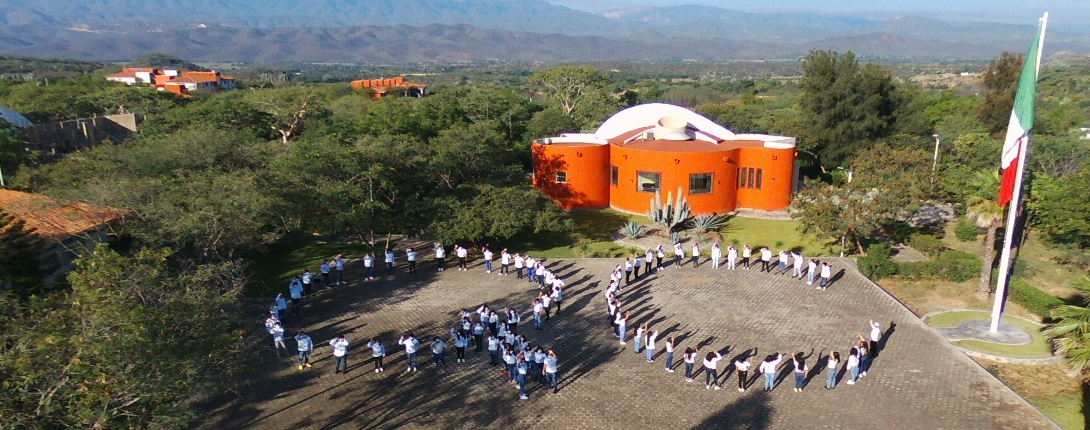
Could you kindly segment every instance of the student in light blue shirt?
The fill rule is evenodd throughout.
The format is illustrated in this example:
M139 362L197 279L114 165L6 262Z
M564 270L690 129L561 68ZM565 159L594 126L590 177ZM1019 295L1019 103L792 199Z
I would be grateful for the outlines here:
M322 262L319 268L319 270L323 280L324 288L329 289L330 287L330 277L331 267L329 262Z
M369 254L365 254L362 260L364 267L364 276L365 280L373 280L374 278L373 274L374 258Z
M485 329L483 324L481 322L477 322L473 327L472 334L474 339L475 347L475 352L481 352L483 349L484 333Z
M338 254L334 260L334 267L336 271L336 281L338 285L343 285L347 283L344 280L343 275L345 264L345 260L342 254Z
M465 350L468 344L468 338L459 331L451 329L451 334L453 338L453 343L456 350L456 362L464 362L465 356Z
M518 357L518 361L516 367L517 374L516 379L519 391L519 399L522 400L528 399L528 396L525 390L526 379L529 371L529 364L524 354L520 354Z
M282 293L278 293L278 294L275 300L278 318L283 318L287 309L287 300L283 297Z
M300 308L299 304L303 296L303 286L301 282L297 276L291 282L289 285L289 291L291 299L292 309L292 314L297 314L300 312Z
M441 370L449 365L448 364L445 359L445 354L446 342L436 336L431 344L431 349L433 354L433 358L437 369Z
M373 336L367 344L368 347L372 349L372 354L374 365L374 372L377 373L384 371L383 364L383 358L385 357L386 353L385 347L383 343L379 341Z
M392 249L386 249L385 254L385 262L387 271L387 275L393 275L393 270L395 259L395 255Z
M311 337L301 330L297 334L295 337L297 343L298 357L298 366L299 370L312 367L310 363L310 357L313 347L313 343Z
M301 278L304 289L304 293L308 295L312 293L312 284L313 276L307 267L302 273Z

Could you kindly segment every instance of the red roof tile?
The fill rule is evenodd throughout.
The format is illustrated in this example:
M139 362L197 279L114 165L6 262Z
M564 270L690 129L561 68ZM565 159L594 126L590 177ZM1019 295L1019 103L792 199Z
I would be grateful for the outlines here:
M119 219L127 211L120 209L78 202L64 203L43 195L0 189L0 208L15 218L24 221L27 227L35 229L37 234L48 241L61 241L70 237L93 229L99 226Z

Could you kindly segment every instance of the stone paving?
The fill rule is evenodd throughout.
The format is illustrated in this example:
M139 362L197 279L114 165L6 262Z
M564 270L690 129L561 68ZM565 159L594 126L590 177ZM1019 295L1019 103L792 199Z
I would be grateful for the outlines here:
M711 270L711 266L671 268L635 282L620 295L622 307L630 312L630 328L649 321L661 333L657 360L650 364L629 345L619 345L608 326L602 290L617 259L571 259L546 262L567 281L563 313L553 316L542 331L533 331L529 317L519 327L532 343L554 349L560 358L560 390L558 395L531 383L530 400L518 400L516 388L501 377L501 369L489 366L487 353L467 352L467 363L454 363L452 349L448 354L449 368L440 372L431 363L426 341L451 329L457 311L487 302L494 308L515 307L525 310L538 290L524 281L486 273L477 263L467 273L451 269L438 274L430 263L412 275L402 272L367 283L357 282L309 298L302 317L285 320L289 331L305 327L317 343L314 369L299 371L291 358L277 358L270 347L253 357L268 373L207 405L202 429L522 428L543 425L556 429L624 429L693 428L724 429L1055 429L1054 424L928 328L892 298L850 268L835 273L833 286L823 292L786 277L751 271ZM825 369L813 375L805 392L795 393L789 365L780 372L781 381L772 393L764 393L758 380L746 393L738 393L730 359L755 347L759 358L776 351L814 353L807 363L816 368L818 357L837 349L844 358L859 334L866 334L868 319L879 320L888 337L869 374L852 387L842 382L834 391L824 390ZM719 369L725 390L705 390L701 373L692 384L684 382L681 352L693 345L725 353ZM394 341L407 330L421 338L420 372L405 374L405 355ZM343 332L352 343L348 375L335 375L328 340ZM378 335L387 345L386 373L373 373L365 340ZM674 373L665 372L661 343L670 335L679 338ZM835 261L837 269L851 266Z

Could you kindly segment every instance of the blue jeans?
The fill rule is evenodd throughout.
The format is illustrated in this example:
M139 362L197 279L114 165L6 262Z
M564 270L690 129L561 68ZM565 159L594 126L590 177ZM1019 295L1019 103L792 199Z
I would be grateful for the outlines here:
M618 325L619 337L622 342L625 340L626 329L626 326L622 325Z
M336 271L336 275L337 283L343 283L343 269L337 269Z
M849 380L854 383L858 378L859 369L858 366L854 366L856 367L851 367L849 368L850 374L851 379Z
M795 377L795 388L799 388L799 389L803 388L805 381L805 373L796 372L794 373Z
M714 384L717 380L717 373L716 369L709 368L705 367L706 385L710 385Z
M830 282L830 279L825 277L821 277L819 286L820 285L823 288L827 288Z
M869 355L862 355L860 359L859 368L859 372L868 372L871 362Z
M692 377L693 370L694 366L694 363L690 363L686 362L685 365L685 375L686 379L691 379Z
M536 282L536 278L535 271L536 270L528 268L527 271L527 278L529 282Z
M489 350L490 359L490 363L494 365L498 363L498 351L494 350Z
M774 372L770 373L764 373L765 379L765 389L770 391L774 388L775 382L775 378L776 374Z
M300 366L304 365L309 363L311 351L309 350L305 350L307 351L298 351L298 361Z
M534 326L537 330L542 328L542 319L540 314L534 314Z
M447 367L447 363L445 359L445 352L435 353L433 351L433 356L435 364L438 367L440 364Z
M815 274L815 272L811 271L810 271L807 276L807 282L808 284L812 284L814 280Z
M392 273L394 264L393 262L386 262L386 268L388 273Z
M674 260L674 265L680 267L682 259L683 258L679 255L675 255Z
M557 373L552 373L546 372L545 374L547 385L550 388L555 390L558 389L557 378Z
M671 369L673 364L673 352L667 352L666 355L666 363L665 368L667 369Z
M417 367L417 354L418 353L415 352L411 353L406 353L407 357L407 365L409 369L416 369Z
M513 381L515 380L516 372L516 367L515 363L505 363L506 365L507 370L509 379L509 381Z
M654 354L654 349L648 348L647 347L646 352L647 360L649 361L653 360Z
M373 276L373 267L371 267L365 266L365 278L372 278Z
M486 270L489 272L493 271L492 270L492 261L488 260L485 261Z
M525 388L526 378L526 374L517 374L516 379L519 390L519 396L521 397L526 396Z
M335 368L335 373L343 370L347 374L347 356L339 356L341 357L334 356Z
M524 268L522 268L516 267L515 270L517 279L522 279L523 277L523 272Z
M699 263L699 259L700 259L699 255L695 256L694 255L691 259L692 265L694 268Z
M827 374L826 388L833 389L836 385L836 367L830 367Z

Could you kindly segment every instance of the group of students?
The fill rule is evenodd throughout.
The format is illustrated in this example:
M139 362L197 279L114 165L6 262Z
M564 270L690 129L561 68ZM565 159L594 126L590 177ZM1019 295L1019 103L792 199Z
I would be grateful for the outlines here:
M743 269L748 270L759 262L761 271L781 275L791 271L793 279L805 280L807 285L813 285L816 280L818 284L817 289L826 290L832 282L832 264L814 259L806 259L797 251L781 250L773 262L773 253L768 247L761 247L754 257L754 250L747 244L740 251L733 245L728 245L725 260L728 269L735 271L740 262ZM666 256L664 246L660 245L655 248L648 248L645 253L637 253L626 259L623 265L618 265L614 272L615 277L623 274L626 285L639 278L641 265L647 275L651 274L654 266L655 273L664 270L663 260ZM711 247L709 260L713 269L718 269L724 260L723 249L716 243ZM672 257L674 266L682 267L685 257L685 249L679 241L673 244ZM690 259L692 268L699 267L702 254L701 246L694 242L691 247Z
M644 263L647 275L651 274L651 257L657 260L656 272L666 269L662 266L662 246L654 250L648 250L645 261L641 261L639 253L626 261L623 272L620 265L611 273L610 281L605 290L608 320L621 345L627 345L626 336L629 315L618 303L617 297L621 292L621 279L625 278L625 286L639 277L639 263ZM852 347L844 364L846 371L850 374L847 384L852 385L861 377L866 375L872 360L876 355L882 335L880 324L871 319L869 339L859 335L860 343ZM645 352L647 362L654 362L659 332L652 329L650 323L645 323L637 328L632 339L635 353ZM764 391L771 391L775 386L776 376L785 357L781 352L766 356L760 363L757 372L765 377ZM702 359L707 389L721 390L723 384L719 382L718 362L724 358L718 351L710 351ZM795 377L795 391L800 393L811 370L805 361L809 357L800 352L790 356L793 373ZM835 351L825 357L819 357L828 371L825 389L834 389L837 384L837 369L841 362L841 355ZM737 372L739 393L747 389L751 355L745 354L737 357L731 364ZM693 382L695 364L700 358L699 347L688 347L683 354L686 382ZM674 373L674 353L677 340L672 336L667 338L663 344L666 372ZM680 268L683 249L675 243L674 264ZM697 264L700 250L694 244L693 265ZM737 261L728 259L732 270ZM802 261L801 255L794 254L795 261ZM713 263L718 255L713 247ZM746 259L744 263L747 270L750 262ZM828 282L823 282L822 288L827 288ZM781 252L781 264L785 264L784 260Z

